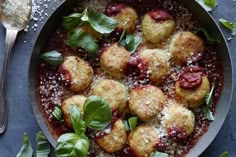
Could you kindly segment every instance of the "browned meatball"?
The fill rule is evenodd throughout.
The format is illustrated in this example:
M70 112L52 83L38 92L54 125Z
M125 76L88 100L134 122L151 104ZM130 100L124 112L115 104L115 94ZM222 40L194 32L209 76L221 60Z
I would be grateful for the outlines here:
M162 111L164 103L165 103L166 99L166 97L161 90L157 87L149 85L142 87L138 87L132 90L130 94L129 102L129 106L131 113L138 116L140 120L145 121L149 121L153 119Z
M189 60L194 60L194 56L195 57L201 56L205 49L203 40L195 34L191 32L179 32L175 34L171 40L169 47L169 50L170 52L173 56L173 60L176 64L181 65L185 63Z
M102 53L101 52L100 61L101 67L102 67L104 71L105 71L112 76L117 77L121 77L123 74L123 72L129 60L130 54L124 47L120 46L116 43L104 49Z
M146 14L143 19L142 22L142 29L145 39L153 43L158 43L169 37L173 32L175 28L175 23L172 17L167 11L161 10L155 10L147 13Z
M138 16L135 10L131 7L125 3L119 2L110 2L106 8L106 12L105 13L109 16L115 19L119 22L118 29L121 29L127 31L125 32L131 34L135 31L136 25L138 21Z
M85 89L89 86L92 81L93 77L93 70L92 68L87 62L80 58L76 56L67 56L62 64L59 69L58 72L62 75L63 79L67 79L64 81L67 81L69 85L70 90L75 91L80 91Z
M99 146L101 148L107 152L109 153L113 153L122 149L124 146L126 142L127 137L125 128L123 123L122 120L118 119L114 124L110 133L106 135L95 139L95 141Z
M147 125L142 125L135 128L135 130L131 132L128 138L128 143L131 150L137 157L149 157L152 152L156 150L157 147L160 142L160 137L158 134L158 133L154 127Z
M68 98L62 101L61 107L63 115L63 117L65 121L65 122L67 125L68 126L72 128L72 124L70 116L70 109L72 106L73 105L77 105L82 115L83 113L83 107L85 102L87 98L85 96L79 95L75 95L73 96Z

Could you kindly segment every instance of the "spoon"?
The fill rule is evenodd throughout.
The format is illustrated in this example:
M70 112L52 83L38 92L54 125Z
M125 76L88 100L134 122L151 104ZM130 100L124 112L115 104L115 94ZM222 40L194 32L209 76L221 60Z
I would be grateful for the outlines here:
M26 27L30 19L32 10L32 1L30 0L0 0L0 20L2 24L6 29L5 51L5 56L3 65L1 78L0 83L0 134L2 134L5 130L7 126L7 105L5 88L6 70L7 72L8 63L11 51L12 48L15 42L16 37L19 31L20 31Z

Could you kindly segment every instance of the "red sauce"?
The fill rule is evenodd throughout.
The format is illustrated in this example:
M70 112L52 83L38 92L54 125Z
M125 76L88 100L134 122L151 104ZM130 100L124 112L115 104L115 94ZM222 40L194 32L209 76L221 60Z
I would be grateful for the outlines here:
M67 87L70 87L72 83L72 80L71 75L67 69L65 69L63 65L61 65L58 70L59 75L60 73L59 81L62 82L63 85Z
M123 2L115 2L113 1L111 2L106 6L105 13L107 16L114 16L118 14L123 8L127 7L127 4Z
M188 136L187 137L187 133L182 129L174 126L168 129L168 136L176 141L181 141L186 140Z
M172 17L167 11L163 10L159 10L161 9L157 10L154 10L148 13L151 18L157 22L163 22L169 20L173 19L172 18Z
M184 68L180 74L179 77L179 84L181 88L186 89L192 89L197 87L201 85L202 81L203 72L201 67L197 66L189 66L185 68Z

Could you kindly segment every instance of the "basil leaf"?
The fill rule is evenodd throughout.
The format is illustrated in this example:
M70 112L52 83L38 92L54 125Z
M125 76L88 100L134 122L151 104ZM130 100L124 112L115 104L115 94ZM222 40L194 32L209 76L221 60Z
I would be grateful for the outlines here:
M102 34L106 34L110 33L115 30L115 29L118 25L119 24L118 21L112 18L107 16L102 13L89 11L86 8L81 19L82 21L87 22L90 24L93 29Z
M139 36L130 35L126 35L126 38L120 41L119 44L123 46L129 51L131 52L129 53L133 53L135 52L137 48L140 44L142 42L142 38Z
M199 28L195 31L196 34L203 33L203 35L204 35L206 39L208 44L213 44L220 43L220 41L214 34L210 33L204 28L201 27Z
M24 132L23 139L23 145L20 150L16 157L32 157L33 153L33 150L27 134L25 133Z
M55 105L54 112L53 110L52 114L54 117L55 118L59 121L62 119L62 112L60 107L56 106Z
M89 142L88 138L84 135L80 136L74 133L68 133L61 135L57 141L57 144L54 152L56 157L87 157L88 152L90 143Z
M212 87L209 93L206 95L205 102L208 107L212 107L213 102L212 98L213 94L213 92L215 88L216 81L214 79L214 83L213 81Z
M81 115L79 109L76 105L72 105L72 107L70 109L70 117L72 122L73 128L76 134L80 135L84 134L86 130L85 123L81 118Z
M86 50L89 54L90 55L95 58L98 56L98 44L97 44L95 39L87 33L79 29L75 29L77 30L74 30L70 32L69 32L68 36L67 45L71 47L80 47Z
M50 145L47 139L42 132L38 132L40 133L37 133L36 137L37 147L36 157L46 157L50 154L51 148L50 150Z
M205 2L205 0L196 0L205 10L210 12L211 11L212 11L214 7L208 6Z
M129 121L124 120L122 121L126 131L129 131L130 129L128 122Z
M45 53L41 55L41 59L48 63L49 64L56 67L62 64L63 62L62 54L55 50L51 51Z
M204 0L204 3L208 6L212 8L216 7L218 5L217 0Z
M170 156L166 153L156 151L154 152L149 156L152 157L166 157Z
M82 14L78 13L74 13L68 16L64 17L63 18L63 27L68 30L70 30L74 29L80 25L82 24L82 19L81 21Z
M226 28L230 30L233 36L235 36L236 34L236 22L231 22L223 19L219 19L220 23Z
M214 119L213 113L210 111L209 107L204 107L203 109L203 113L205 118L211 121L215 120Z
M132 117L128 119L128 121L129 127L131 131L134 130L135 126L136 127L138 120L138 118L136 117Z
M86 124L88 127L96 130L103 129L111 122L112 118L112 111L109 105L105 100L100 97L96 96L91 96L86 99L83 109L84 111L84 120Z
M125 28L122 33L118 42L119 43L122 41L126 33Z
M229 155L229 153L230 152L226 151L224 152L219 156L222 157L228 157Z

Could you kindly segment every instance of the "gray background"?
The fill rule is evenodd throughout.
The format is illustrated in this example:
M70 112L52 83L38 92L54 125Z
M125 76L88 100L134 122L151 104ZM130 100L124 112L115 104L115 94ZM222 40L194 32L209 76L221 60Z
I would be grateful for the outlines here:
M7 95L9 119L8 127L6 132L2 135L0 135L0 157L14 157L20 149L22 142L23 133L28 133L33 147L36 145L35 141L35 137L36 133L40 130L33 114L28 95L28 84L27 80L28 74L28 70L30 59L31 51L37 35L42 27L42 23L47 19L45 17L44 20L37 22L38 26L37 30L35 32L31 27L36 23L31 21L30 27L28 32L21 32L18 37L15 45L13 49L10 61L7 77ZM202 157L218 157L222 152L226 151L230 151L230 157L236 157L236 124L235 126L236 118L236 98L234 93L233 99L229 113L223 126L221 130L215 139L212 143L202 155ZM213 16L217 22L221 18L227 19L236 22L236 3L232 0L218 0L218 7L214 11ZM0 24L0 65L2 65L4 56L4 44L5 32L4 28ZM47 3L49 6L41 6L49 16L62 0L50 0L52 1ZM234 65L234 70L236 65L236 37L228 42L231 52ZM222 29L226 38L230 37L230 33L226 30ZM236 73L234 71L234 79Z

